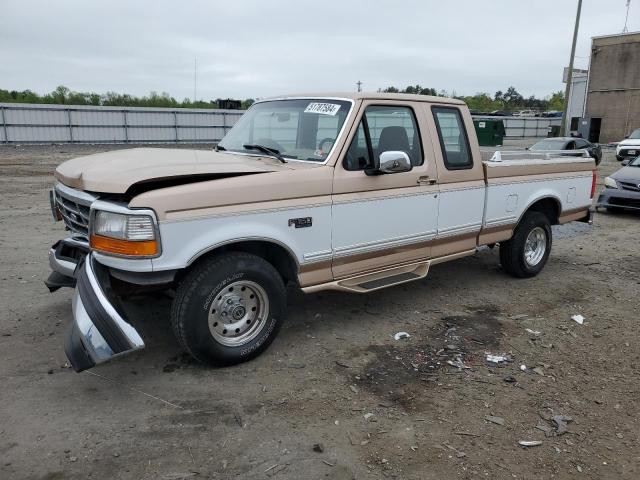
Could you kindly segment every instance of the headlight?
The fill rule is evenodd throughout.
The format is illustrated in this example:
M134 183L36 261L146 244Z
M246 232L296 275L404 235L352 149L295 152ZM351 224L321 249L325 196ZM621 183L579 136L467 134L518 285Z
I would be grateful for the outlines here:
M605 187L608 188L613 188L617 189L618 187L617 183L614 179L610 177L606 177L604 180Z
M102 252L120 255L137 256L154 256L159 253L158 242L154 221L150 215L143 215L123 214L104 211L97 211L94 216L91 231L90 244L93 249Z

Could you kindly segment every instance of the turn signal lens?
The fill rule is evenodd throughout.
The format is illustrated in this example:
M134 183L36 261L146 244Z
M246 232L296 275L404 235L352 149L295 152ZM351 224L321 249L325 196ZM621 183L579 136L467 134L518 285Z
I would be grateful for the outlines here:
M158 254L158 244L156 240L140 241L134 241L111 238L95 234L90 236L90 244L91 248L99 252L110 253L119 255L138 256L153 256Z

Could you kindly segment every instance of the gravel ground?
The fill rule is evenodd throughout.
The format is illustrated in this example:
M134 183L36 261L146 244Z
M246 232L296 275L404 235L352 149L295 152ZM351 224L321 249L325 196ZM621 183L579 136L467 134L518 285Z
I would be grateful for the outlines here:
M638 403L640 354L637 315L640 305L640 270L639 215L598 213L592 227L578 223L554 229L554 246L548 265L538 277L522 281L507 276L499 266L497 250L481 249L475 256L434 267L428 279L366 295L332 292L307 295L290 290L288 321L270 349L256 360L232 368L210 369L194 363L179 350L168 323L169 298L162 295L130 298L124 307L147 343L147 349L78 375L68 368L62 348L64 333L71 319L71 290L49 294L42 282L48 274L47 250L64 232L50 220L47 191L53 183L52 171L59 162L78 155L116 148L112 146L0 146L0 252L2 257L0 329L0 478L85 479L180 479L184 478L313 479L591 478L640 479ZM619 166L609 150L599 170L599 183ZM485 353L507 355L507 363L488 364ZM572 417L566 426L553 422L557 414ZM406 330L412 337L395 342L393 333ZM570 319L574 313L587 318L582 326ZM542 442L539 446L521 447L521 440Z

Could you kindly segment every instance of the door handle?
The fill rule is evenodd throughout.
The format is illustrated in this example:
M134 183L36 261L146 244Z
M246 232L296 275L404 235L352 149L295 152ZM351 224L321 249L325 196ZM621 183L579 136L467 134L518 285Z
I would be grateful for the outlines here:
M420 185L435 185L436 183L436 179L432 179L427 175L423 176L420 176L416 182Z

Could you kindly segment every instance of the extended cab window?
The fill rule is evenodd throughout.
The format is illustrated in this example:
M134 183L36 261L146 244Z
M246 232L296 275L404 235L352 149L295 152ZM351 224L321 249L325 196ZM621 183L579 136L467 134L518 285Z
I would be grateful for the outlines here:
M362 170L374 167L373 158L379 159L381 153L387 151L402 151L407 153L413 166L423 165L423 157L419 132L415 116L411 108L399 106L370 106L367 107L350 146L344 161L344 169L349 170Z
M459 109L448 107L433 107L432 110L438 132L441 149L444 159L445 167L450 170L473 168L473 161L470 152L469 142Z

